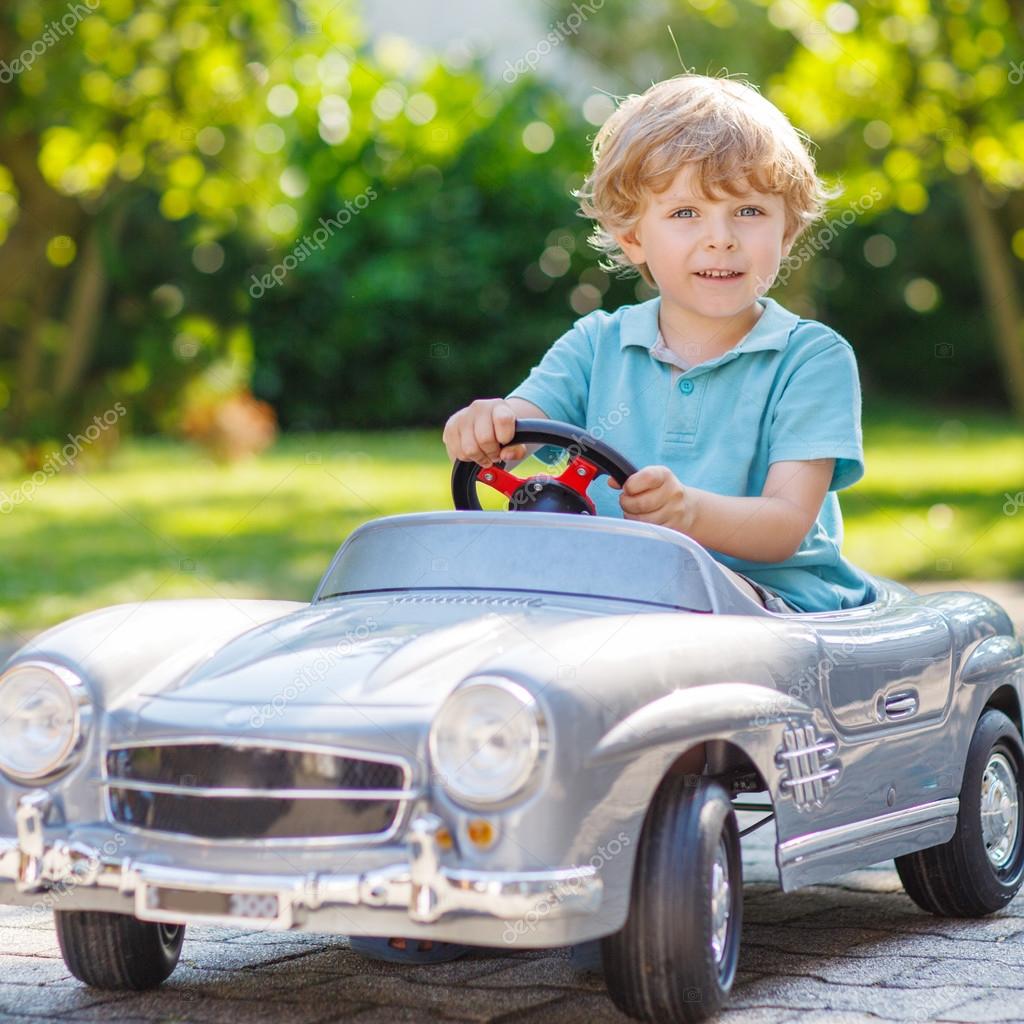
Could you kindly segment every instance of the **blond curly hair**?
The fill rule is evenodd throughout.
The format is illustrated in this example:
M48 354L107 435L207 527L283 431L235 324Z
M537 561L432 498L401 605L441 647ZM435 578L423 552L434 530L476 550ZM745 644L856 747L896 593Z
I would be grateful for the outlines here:
M817 175L808 137L793 126L783 113L746 81L688 73L654 84L642 94L627 96L600 128L592 145L594 167L574 196L579 202L581 215L597 222L588 242L606 256L601 265L605 270L640 274L650 286L656 285L645 264L633 264L615 239L633 229L643 213L650 195L665 192L685 162L695 162L697 184L706 198L717 198L723 192L736 196L744 184L764 193L782 195L786 209L785 238L794 241L823 213L827 203L843 191L828 188Z

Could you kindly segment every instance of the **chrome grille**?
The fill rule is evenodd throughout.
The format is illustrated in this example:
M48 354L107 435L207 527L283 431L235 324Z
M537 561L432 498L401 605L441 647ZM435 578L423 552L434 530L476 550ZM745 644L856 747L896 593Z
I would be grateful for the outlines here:
M387 838L397 824L406 802L413 797L408 766L398 760L383 760L315 747L281 747L261 743L200 741L120 746L107 751L104 782L110 819L120 825L152 831L215 840L343 840Z

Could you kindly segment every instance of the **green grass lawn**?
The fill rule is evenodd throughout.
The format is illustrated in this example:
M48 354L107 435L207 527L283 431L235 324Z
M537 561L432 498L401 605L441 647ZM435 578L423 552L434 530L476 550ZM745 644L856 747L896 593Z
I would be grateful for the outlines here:
M0 518L0 632L30 632L80 612L117 602L188 596L266 596L307 599L333 552L354 527L372 518L401 512L450 508L448 466L438 430L374 435L288 436L261 458L226 467L216 465L196 450L160 440L133 441L118 451L107 468L57 475L38 489L32 498ZM865 415L866 478L841 496L846 525L845 552L852 561L874 572L900 578L1024 578L1024 506L1014 515L1005 514L1006 496L1024 491L1024 434L1011 420L974 413L938 413L879 406ZM0 478L0 492L16 493L20 479Z
M955 578L1024 580L1024 429L1008 417L963 412L939 413L892 405L877 405L865 410L864 427L866 475L855 487L840 493L846 529L844 553L851 561L881 575L908 580ZM1007 502L1019 495L1020 507Z

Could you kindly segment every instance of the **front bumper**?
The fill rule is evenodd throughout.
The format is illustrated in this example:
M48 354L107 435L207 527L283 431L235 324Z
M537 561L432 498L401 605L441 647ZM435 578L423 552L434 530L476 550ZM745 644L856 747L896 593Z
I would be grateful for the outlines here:
M358 873L313 873L306 875L241 874L189 869L109 856L89 844L65 839L45 841L43 823L49 799L44 790L22 796L17 809L17 838L0 838L0 885L12 882L18 894L53 894L52 905L68 910L96 908L96 894L104 892L131 900L132 911L139 920L230 925L247 929L287 929L303 927L312 915L327 908L406 912L410 925L427 925L467 916L505 922L540 917L557 919L597 913L602 903L602 883L592 866L536 871L503 872L449 868L442 864L438 833L444 823L433 813L420 814L412 821L407 834L408 861ZM381 922L386 933L393 919Z

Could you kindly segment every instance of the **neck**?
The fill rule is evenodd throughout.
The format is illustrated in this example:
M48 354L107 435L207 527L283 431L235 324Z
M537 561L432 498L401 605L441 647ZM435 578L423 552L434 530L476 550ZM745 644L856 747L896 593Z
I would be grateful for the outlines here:
M659 314L659 327L667 347L685 359L702 361L723 354L735 346L753 328L763 311L763 307L755 301L734 314L723 317L705 317L690 310L674 305L663 296Z

